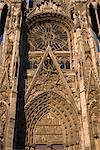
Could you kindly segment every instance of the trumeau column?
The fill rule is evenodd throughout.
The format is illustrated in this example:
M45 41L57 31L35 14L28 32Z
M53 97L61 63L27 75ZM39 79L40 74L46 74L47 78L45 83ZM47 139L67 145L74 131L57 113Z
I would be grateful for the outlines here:
M18 65L19 67L19 62L18 59L19 61L18 57L19 59L19 47L20 33L21 17L20 2L18 5L17 3L17 8L15 5L15 9L13 9L14 13L13 15L16 16L16 20L15 23L12 24L13 28L14 36L15 34L14 38L13 47L12 53L11 66L11 74L10 72L11 78L11 85L12 89L11 87L10 100L10 104L9 115L7 133L6 142L6 146L5 150L13 150L13 141L14 135L15 119L16 108L17 94L17 90L18 78L18 72L17 74L17 76L15 76L16 64L17 60L18 61ZM17 73L19 70L19 68L18 67ZM20 19L20 23L19 21Z
M87 105L86 101L85 88L84 84L83 69L83 62L84 56L81 55L83 55L82 51L84 51L84 49L82 43L81 30L79 27L77 30L77 42L79 46L78 45L79 55L78 72L78 80L79 82L80 96L81 112L82 126L82 133L83 131L81 138L82 136L82 150L91 150L90 136L89 132L89 128L88 115Z

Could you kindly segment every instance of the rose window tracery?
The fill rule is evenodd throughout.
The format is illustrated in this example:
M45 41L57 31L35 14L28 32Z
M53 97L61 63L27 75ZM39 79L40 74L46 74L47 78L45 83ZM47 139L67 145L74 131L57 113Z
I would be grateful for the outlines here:
M53 51L57 50L58 51L63 51L61 50L68 51L69 51L68 40L68 36L67 32L64 27L58 24L52 22L48 22L46 23L39 24L34 25L33 29L29 31L29 39L28 39L30 47L30 50L35 51L33 50L38 51L42 50L42 51L46 50L46 49L49 44Z

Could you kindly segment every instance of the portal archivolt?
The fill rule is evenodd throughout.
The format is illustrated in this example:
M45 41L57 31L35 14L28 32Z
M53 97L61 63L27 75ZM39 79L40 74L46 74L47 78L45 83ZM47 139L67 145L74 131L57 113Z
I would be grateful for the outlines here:
M26 144L27 148L28 146L32 147L33 145L42 144L51 144L49 145L56 144L61 144L71 148L80 149L80 143L79 128L79 124L77 114L74 107L74 103L73 105L60 95L52 91L48 91L41 94L40 94L33 99L25 106L26 120L26 130L27 128L26 135Z

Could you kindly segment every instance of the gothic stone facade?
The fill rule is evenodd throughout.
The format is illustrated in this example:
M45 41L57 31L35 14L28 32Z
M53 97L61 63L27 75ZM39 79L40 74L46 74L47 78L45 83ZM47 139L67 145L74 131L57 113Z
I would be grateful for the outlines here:
M16 0L0 0L0 150L100 150L100 1L98 0L36 0L24 1Z

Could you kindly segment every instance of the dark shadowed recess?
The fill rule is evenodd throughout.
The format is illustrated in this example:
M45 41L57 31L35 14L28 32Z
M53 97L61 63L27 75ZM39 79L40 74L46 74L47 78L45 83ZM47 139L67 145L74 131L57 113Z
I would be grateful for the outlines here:
M17 99L16 110L16 114L15 129L14 133L13 148L15 150L24 150L25 148L25 139L26 127L26 123L24 110L25 100L25 79L27 78L26 71L26 64L28 55L27 48L27 27L25 21L25 17L26 19L24 12L23 13L24 7L22 7L22 23L20 43L20 47L19 48L20 52L19 56L20 54L20 65L19 72L18 89Z

